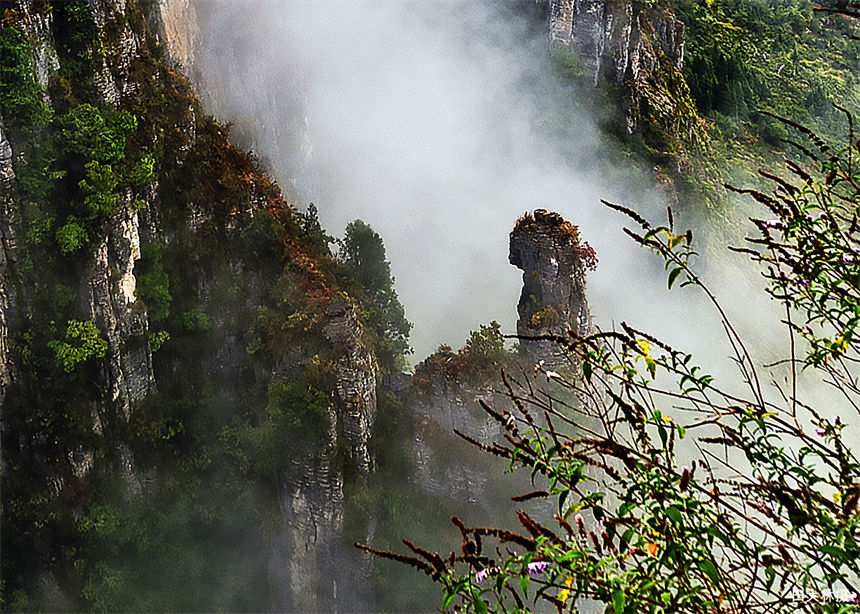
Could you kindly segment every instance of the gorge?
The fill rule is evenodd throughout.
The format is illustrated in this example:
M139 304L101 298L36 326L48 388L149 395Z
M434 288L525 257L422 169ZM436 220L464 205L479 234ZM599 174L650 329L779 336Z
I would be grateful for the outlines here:
M2 608L11 611L435 611L439 589L404 567L372 557L351 542L395 550L404 536L441 553L452 541L451 515L511 525L516 507L543 521L555 512L544 500L513 504L510 497L532 488L527 477L460 440L455 429L486 445L504 431L478 404L509 404L498 370L503 367L518 391L573 364L555 345L529 336L587 334L595 321L605 325L631 304L641 319L657 318L673 343L699 325L677 315L696 311L698 303L670 304L649 282L655 267L620 239L618 218L598 201L633 197L648 215L688 198L677 215L695 225L706 206L684 192L683 178L705 179L692 150L703 126L684 79L685 25L664 2L565 0L464 4L456 6L381 4L321 6L300 3L169 0L3 0L0 143L0 401L2 405ZM657 167L605 139L609 122L622 143L649 143ZM513 349L503 333L523 336ZM337 241L325 229L344 228Z

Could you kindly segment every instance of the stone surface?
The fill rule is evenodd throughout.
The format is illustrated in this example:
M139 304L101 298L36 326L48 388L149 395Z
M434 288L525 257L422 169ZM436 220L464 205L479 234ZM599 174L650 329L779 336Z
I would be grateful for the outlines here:
M362 331L354 308L344 301L335 301L326 311L327 323L323 329L323 333L336 352L335 374L338 403L338 422L348 444L348 452L355 468L365 476L372 469L372 460L367 446L376 412L376 363L372 353L362 344Z
M199 38L199 31L196 13L194 6L190 0L159 0L155 3L159 37L164 47L169 62L176 68L189 72L193 67L195 55L195 45Z
M569 329L580 335L586 334L591 324L585 292L585 268L581 255L582 248L577 228L556 213L538 209L531 215L527 214L518 221L510 236L510 263L523 270L523 289L518 305L517 331L520 336L531 337L549 334L566 337ZM520 339L520 353L528 360L536 362L544 360L547 367L553 368L566 364L567 360L561 348L554 341Z
M659 87L655 86L657 73L678 70L683 66L685 25L657 1L649 6L632 0L548 0L548 33L550 44L565 47L578 55L586 71L586 78L596 86L602 77L622 85L622 100L628 132L632 133L637 130L642 109L649 105L666 117L671 117L676 103Z

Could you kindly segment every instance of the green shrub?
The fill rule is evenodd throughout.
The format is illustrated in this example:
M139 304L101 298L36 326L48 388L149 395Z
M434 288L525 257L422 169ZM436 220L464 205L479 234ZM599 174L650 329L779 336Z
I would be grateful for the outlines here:
M49 341L48 346L54 351L57 363L65 372L70 373L80 364L92 357L100 358L104 356L108 346L107 341L100 337L100 330L90 321L69 320L63 340Z
M478 331L471 331L465 347L470 359L479 371L484 371L507 358L500 322L493 321L488 325L480 325Z
M83 196L84 213L88 219L93 220L111 215L120 203L122 197L116 192L118 181L110 165L106 164L100 164L96 159L85 164L86 176L77 184Z
M205 332L211 329L212 325L211 320L199 304L190 310L182 314L180 319L182 328L187 331L192 332Z
M85 228L78 223L74 216L70 216L65 225L59 228L56 232L56 238L60 251L65 255L73 253L79 250L88 244L89 239Z
M551 72L554 77L563 82L573 82L586 74L586 68L579 54L565 46L561 45L553 45L551 52Z
M328 411L329 403L328 396L306 381L297 381L281 379L272 382L269 387L269 400L266 411L277 431L284 431L304 441L318 441L327 434L330 424Z
M166 319L170 313L171 304L173 299L170 290L170 280L162 262L162 256L166 246L154 243L141 246L141 257L135 265L134 274L136 278L135 296L146 305L150 322L154 323Z
M561 323L561 318L557 310L551 304L541 310L533 314L529 320L530 327L534 329L548 328L556 326Z
M84 103L75 107L68 113L58 119L60 149L65 153L77 154L87 159L107 164L119 161L125 152L127 137L136 129L137 119L128 112L108 107L101 109L89 103Z
M16 27L4 26L0 31L0 107L2 107L4 119L11 124L26 130L36 126L48 124L53 112L43 101L43 88L35 79L32 63L33 51L25 36Z

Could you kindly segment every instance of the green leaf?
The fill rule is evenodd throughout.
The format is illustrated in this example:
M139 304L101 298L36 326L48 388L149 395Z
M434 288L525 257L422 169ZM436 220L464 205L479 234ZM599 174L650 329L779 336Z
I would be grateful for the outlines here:
M644 359L648 370L653 380L656 376L656 370L657 364L655 360L649 356L645 356Z
M677 524L681 524L682 520L682 515L679 509L673 506L670 506L664 510L666 514L671 520Z
M766 583L765 585L767 590L771 590L770 589L774 582L776 573L772 566L765 567Z
M593 372L593 366L590 360L586 359L582 361L582 369L583 375L586 381L590 383Z
M825 545L820 548L821 553L822 552L838 558L842 560L848 560L851 558L844 549L835 546L829 545Z
M617 588L611 592L611 597L613 608L617 614L623 613L625 604L625 596L624 592L621 588Z
M527 596L528 591L529 577L523 574L519 578L520 586L524 596Z
M443 610L447 610L450 606L456 596L456 592L452 592L448 593L444 593L441 608Z
M559 497L558 506L559 514L562 515L564 514L564 506L567 497L570 491L567 488L560 493Z
M720 577L716 567L713 562L707 559L698 560L697 562L698 567L711 581L714 585L718 585L720 582Z
M678 276L682 271L683 269L679 267L675 267L669 274L668 279L668 289L671 289Z

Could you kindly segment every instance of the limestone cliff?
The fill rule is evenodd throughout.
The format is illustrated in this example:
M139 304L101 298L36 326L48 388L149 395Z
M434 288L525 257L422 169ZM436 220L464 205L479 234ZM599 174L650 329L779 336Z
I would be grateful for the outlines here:
M587 243L581 243L577 228L556 213L539 209L520 218L510 236L510 263L523 270L523 288L518 305L517 333L525 338L548 334L566 336L569 329L580 335L586 334L591 326L585 291L585 271L587 263L594 263L594 253ZM567 362L557 343L545 340L520 339L520 353L533 362L544 360L547 367L557 367Z
M695 113L680 72L684 56L684 24L659 2L640 2L633 0L543 0L547 8L550 46L567 50L577 57L588 80L595 86L605 79L622 87L622 104L628 133L641 132L644 124L654 119L675 135L686 129L691 129L691 121Z
M252 156L232 146L226 129L207 116L186 79L175 70L193 65L197 19L188 0L131 1L79 0L50 4L36 0L2 2L4 93L14 86L20 97L3 96L0 129L0 393L2 405L4 609L258 609L267 607L331 611L345 600L361 604L358 584L335 580L350 559L342 543L344 482L368 476L375 464L368 444L376 416L378 368L373 346L380 333L368 334L360 318L369 300L356 282L338 269L325 241L305 230L313 225L286 201ZM247 578L242 588L227 594L182 592L189 574ZM230 565L215 565L232 539L269 548L232 548ZM157 593L143 587L152 568L158 568ZM201 571L180 561L193 556L199 547ZM216 504L205 500L216 490L226 498ZM173 557L167 544L179 544L184 556ZM190 536L202 530L212 542Z

